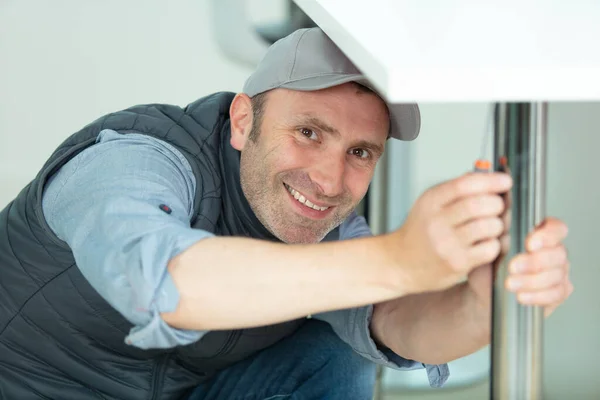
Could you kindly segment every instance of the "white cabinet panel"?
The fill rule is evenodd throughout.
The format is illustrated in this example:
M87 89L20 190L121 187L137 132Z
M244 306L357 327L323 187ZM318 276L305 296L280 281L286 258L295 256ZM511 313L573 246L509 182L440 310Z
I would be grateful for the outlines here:
M600 2L595 0L553 1L515 0L493 1L458 0L294 0L298 5L320 26L391 101L511 101L600 99L600 55L597 42L600 37Z

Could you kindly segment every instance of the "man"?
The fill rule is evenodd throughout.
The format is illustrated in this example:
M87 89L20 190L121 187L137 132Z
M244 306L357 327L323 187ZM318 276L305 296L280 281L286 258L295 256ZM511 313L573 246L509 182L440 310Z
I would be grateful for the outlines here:
M372 237L364 220L353 211L366 192L387 139L414 140L420 124L417 105L387 105L353 65L318 28L297 31L273 45L240 94L216 93L182 108L166 105L139 106L104 116L71 136L56 150L34 179L0 215L0 397L4 399L271 399L275 398L338 399L368 399L372 395L376 363L398 369L426 368L432 386L441 386L448 377L447 363L489 344L491 263L499 256L505 227L503 195L511 189L510 175L498 173L465 175L430 189L417 200L404 225L395 232ZM512 259L507 287L516 292L521 303L544 306L547 315L571 294L566 252L562 244L567 229L561 221L548 219L527 238L528 252Z

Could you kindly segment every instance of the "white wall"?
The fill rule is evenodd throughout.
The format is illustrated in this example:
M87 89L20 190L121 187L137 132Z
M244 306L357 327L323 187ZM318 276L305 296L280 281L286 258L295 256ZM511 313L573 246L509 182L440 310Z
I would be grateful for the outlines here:
M163 102L184 105L206 94L223 90L239 91L250 70L226 60L218 51L211 35L210 4L205 0L105 0L101 1L81 0L2 0L0 4L0 172L0 206L6 204L26 182L33 177L52 150L66 137L101 115L140 103ZM25 146L29 147L27 153L19 150Z
M167 102L183 105L213 91L239 90L250 70L226 60L218 51L211 35L210 7L207 0L105 0L101 1L81 0L2 0L0 4L0 209L33 177L52 150L68 135L102 114L136 104L151 102ZM596 152L600 145L600 136L595 133L600 125L600 104L562 104L550 106L550 147L548 213L565 219L572 229L568 243L573 264L573 277L576 289L572 299L547 322L545 376L549 399L587 399L600 397L600 389L596 381L596 358L599 353L600 313L595 308L600 302L596 287L600 279L594 247L598 232L600 189L597 178ZM402 166L407 148L411 173L409 180L392 180L391 189L393 198L412 202L426 187L469 170L480 149L485 106L473 104L444 105L428 104L422 106L423 128L421 138L407 147L393 143L392 165ZM270 0L254 0L252 15L263 16L280 12L281 8ZM391 204L391 226L400 224L406 209ZM458 392L457 398L465 398L465 393ZM474 363L481 365L481 357Z

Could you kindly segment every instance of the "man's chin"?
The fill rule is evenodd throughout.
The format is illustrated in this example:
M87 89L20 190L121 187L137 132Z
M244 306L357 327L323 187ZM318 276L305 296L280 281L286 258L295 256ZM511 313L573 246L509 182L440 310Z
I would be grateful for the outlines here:
M322 233L316 232L313 230L309 230L305 228L299 228L292 231L288 228L289 229L283 229L279 232L275 232L274 235L280 240L285 243L290 244L315 244L321 242L328 232Z

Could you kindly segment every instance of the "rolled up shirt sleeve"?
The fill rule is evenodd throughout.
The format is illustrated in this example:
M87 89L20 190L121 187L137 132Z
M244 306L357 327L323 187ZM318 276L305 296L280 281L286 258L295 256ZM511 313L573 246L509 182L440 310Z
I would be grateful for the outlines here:
M44 216L56 235L70 246L78 267L87 280L106 301L134 325L124 340L129 344L141 348L167 348L191 343L200 339L206 332L176 329L165 323L159 315L164 312L175 311L179 301L178 291L167 269L168 261L195 243L214 234L190 228L196 182L190 165L180 152L165 142L143 134L121 134L107 129L100 133L96 144L88 148L65 164L47 183L42 200Z
M378 346L373 339L370 332L370 327L373 311L373 305L362 307L332 311L314 315L313 318L328 322L338 336L352 347L354 351L375 363L398 370L412 370L424 368L426 370L431 387L441 387L449 377L449 369L447 364L435 365L426 364L413 360L406 359L395 353L389 349ZM340 240L345 240L373 235L364 217L353 213L340 227Z

